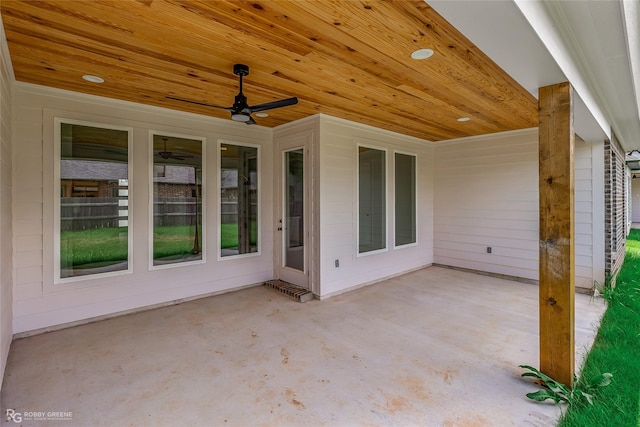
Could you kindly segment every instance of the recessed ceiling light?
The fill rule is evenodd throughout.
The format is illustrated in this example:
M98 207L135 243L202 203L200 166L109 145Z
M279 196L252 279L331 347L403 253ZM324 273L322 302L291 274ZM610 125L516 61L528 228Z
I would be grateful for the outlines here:
M104 79L100 77L93 75L83 75L82 78L87 81L95 83L104 83Z
M468 117L461 117L456 120L459 122L466 122L470 120L470 118Z
M419 49L411 53L411 58L417 60L421 60L426 59L430 57L435 53L432 49L424 48L423 49Z
M259 112L255 114L257 118L258 117L262 117L261 118L267 117L270 115L267 113L263 112Z

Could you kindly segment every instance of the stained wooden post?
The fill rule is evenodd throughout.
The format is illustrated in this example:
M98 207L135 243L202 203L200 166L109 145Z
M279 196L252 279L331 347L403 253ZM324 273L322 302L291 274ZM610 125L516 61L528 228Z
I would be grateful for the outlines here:
M573 380L575 361L574 323L575 313L574 208L574 149L573 108L572 104L573 90L569 82L539 88L539 234L539 301L540 323L540 370L556 380L573 387Z

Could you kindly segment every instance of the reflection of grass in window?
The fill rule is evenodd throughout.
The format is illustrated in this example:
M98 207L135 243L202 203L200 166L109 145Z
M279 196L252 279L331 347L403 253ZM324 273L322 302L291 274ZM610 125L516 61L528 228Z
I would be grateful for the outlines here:
M238 224L221 224L221 249L238 248ZM257 245L257 223L254 221L251 222L251 228L250 243L253 247Z
M60 255L61 259L61 266L65 268L81 266L87 264L93 264L108 265L127 260L128 245L127 240L127 227L119 228L106 228L77 231L62 231L60 235L61 247Z
M61 268L79 267L84 265L93 267L113 264L118 262L127 261L128 244L127 239L127 227L120 228L106 228L77 231L62 231L60 236L61 246ZM154 228L154 259L174 256L191 254L194 246L194 226L167 226ZM221 224L221 248L236 248L238 244L238 231L237 224ZM257 225L255 221L251 223L251 245L257 245ZM199 228L200 247L203 247L202 228Z
M154 227L154 246L153 244L154 259L170 257L181 255L191 255L194 248L194 242L195 226L163 226L161 227ZM200 245L202 248L202 227L198 227Z

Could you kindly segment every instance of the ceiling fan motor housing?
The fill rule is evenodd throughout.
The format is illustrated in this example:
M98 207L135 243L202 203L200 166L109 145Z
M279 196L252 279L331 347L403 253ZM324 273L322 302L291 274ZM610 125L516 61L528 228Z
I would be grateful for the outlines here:
M238 76L247 76L249 73L249 68L247 65L243 64L234 64L233 71L234 74Z
M265 103L252 106L248 105L247 99L243 92L243 77L249 75L249 67L244 64L234 64L233 69L234 74L239 77L239 93L235 96L233 105L230 107L224 107L188 100L167 96L166 98L225 110L230 112L232 120L249 124L254 124L256 123L251 116L252 113L298 104L298 99L295 97Z

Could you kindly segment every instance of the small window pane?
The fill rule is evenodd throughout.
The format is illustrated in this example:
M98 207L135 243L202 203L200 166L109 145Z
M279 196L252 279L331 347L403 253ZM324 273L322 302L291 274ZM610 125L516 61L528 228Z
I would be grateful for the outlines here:
M304 272L304 252L305 248L304 235L305 228L304 225L304 149L297 149L285 152L285 225L284 229L285 237L285 266L291 268Z
M221 185L220 194L221 198L220 215L221 219L220 230L221 257L258 252L258 149L254 147L248 147L223 143L220 150L221 160L220 181Z
M386 248L386 152L379 150L359 146L359 254Z
M116 130L71 124L61 123L60 172L60 277L65 278L124 270L128 270L128 201L128 132L124 130Z
M395 245L399 246L414 243L416 242L416 157L412 155L408 155L396 153L395 156Z
M202 195L202 140L153 135L153 266L202 260Z

